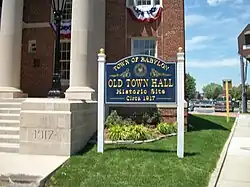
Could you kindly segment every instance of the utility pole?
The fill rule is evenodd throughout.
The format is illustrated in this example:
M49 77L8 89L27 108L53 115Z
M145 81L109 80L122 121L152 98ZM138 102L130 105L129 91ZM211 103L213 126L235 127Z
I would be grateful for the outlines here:
M241 74L242 90L242 113L246 113L247 111L247 106L246 95L245 80L246 82L245 67L243 56L240 56L240 60Z

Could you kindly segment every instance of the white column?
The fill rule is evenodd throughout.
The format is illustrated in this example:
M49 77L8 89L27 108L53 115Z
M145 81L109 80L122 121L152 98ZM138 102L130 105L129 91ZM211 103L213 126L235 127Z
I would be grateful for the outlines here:
M71 53L70 76L70 85L69 89L65 92L66 98L70 99L91 100L93 95L94 91L91 87L90 82L91 77L89 77L91 69L91 63L96 63L91 61L91 53L93 56L93 43L94 43L92 35L93 31L94 9L94 4L93 0L72 0L72 17L71 40Z
M21 57L22 35L23 10L23 0L3 0L2 9L1 21L0 42L0 58L1 56L0 65L0 98L7 97L17 97L19 92L21 93L20 87Z
M177 155L179 158L183 158L184 156L184 122L185 116L184 111L185 111L184 107L185 107L184 88L185 77L184 74L184 61L185 59L183 51L182 53L182 49L180 46L179 51L177 54L177 123L178 127L177 134Z
M104 132L105 114L105 103L104 99L105 85L104 87L105 81L105 70L106 56L104 52L104 49L101 49L99 54L98 55L98 116L97 114L98 120L97 118L98 123L98 127L97 152L102 153L104 152Z

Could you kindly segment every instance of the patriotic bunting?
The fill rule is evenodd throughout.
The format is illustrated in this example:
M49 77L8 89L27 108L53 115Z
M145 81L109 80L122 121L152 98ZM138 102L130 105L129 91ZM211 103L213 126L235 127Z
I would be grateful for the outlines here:
M153 6L149 5L145 6L132 6L128 7L128 9L131 13L138 21L143 22L151 22L157 20L161 15L162 10L162 6L158 5Z

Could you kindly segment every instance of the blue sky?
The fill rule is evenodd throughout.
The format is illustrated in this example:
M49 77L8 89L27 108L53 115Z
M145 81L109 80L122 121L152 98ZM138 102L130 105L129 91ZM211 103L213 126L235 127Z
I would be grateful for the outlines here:
M187 71L196 78L197 90L202 91L202 86L212 82L222 84L222 79L232 79L234 85L240 84L240 71L237 38L240 33L250 21L250 0L185 0L186 42L186 55Z

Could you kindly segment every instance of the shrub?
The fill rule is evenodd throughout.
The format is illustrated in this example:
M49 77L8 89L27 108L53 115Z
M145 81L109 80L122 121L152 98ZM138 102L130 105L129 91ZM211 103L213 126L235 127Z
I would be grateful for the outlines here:
M114 112L113 110L107 118L105 123L108 128L115 125L119 125L119 124L123 123L123 120L121 116L120 117L115 109Z
M130 118L123 119L121 116L120 117L115 109L114 111L112 111L110 115L107 118L105 123L107 127L108 128L109 128L115 125L122 125L120 126L127 125L136 125L136 122L135 122Z
M150 138L154 136L153 131L152 131L148 129L142 125L127 126L113 125L115 126L111 126L108 130L108 136L112 141L123 140L145 140Z
M124 128L123 126L117 125L112 125L114 126L110 126L110 129L109 127L107 134L108 132L108 136L111 140L115 141L118 140L122 140L126 137L126 133L127 133Z
M161 133L166 135L167 134L176 133L177 131L177 127L176 123L169 123L161 122L163 123L159 123L157 126L157 130Z
M152 131L151 131L147 128L142 125L137 125L135 126L129 126L128 129L129 127L130 137L134 140L143 140L150 139L152 136Z
M136 122L134 121L130 118L127 118L123 120L122 125L128 125L126 126L132 125L132 126L136 125Z
M153 124L157 124L161 122L162 117L159 111L158 110L155 112L151 113L151 114L146 112L144 113L143 114L142 119L142 123L147 124L145 125L149 124L151 125Z

